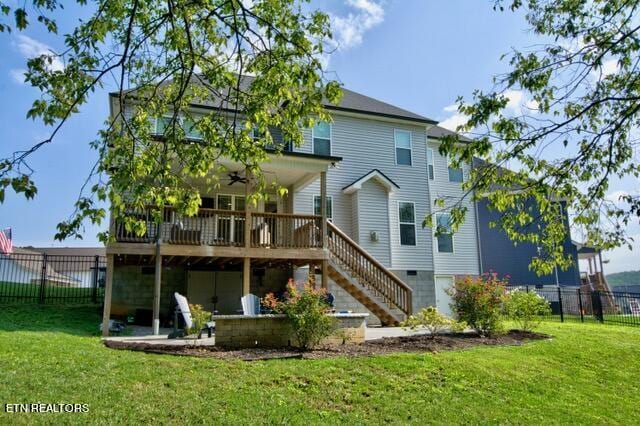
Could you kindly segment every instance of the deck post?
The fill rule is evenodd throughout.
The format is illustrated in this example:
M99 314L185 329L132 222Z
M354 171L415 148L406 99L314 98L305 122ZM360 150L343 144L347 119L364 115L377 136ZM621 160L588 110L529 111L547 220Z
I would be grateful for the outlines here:
M114 262L114 254L107 254L106 275L105 283L104 306L103 311L102 332L102 336L109 336L109 324L111 308L112 290Z
M252 223L251 225L252 218L251 214L253 210L253 204L249 199L252 193L252 174L250 168L246 166L245 173L246 180L245 187L245 212L244 235L244 246L247 251L251 248L251 239ZM251 267L250 258L245 255L243 261L242 296L250 294L250 289Z
M326 257L327 255L328 238L327 233L327 180L326 171L320 172L321 182L321 219L322 223L321 225L322 245L324 256L321 262L321 288L326 289L328 288L328 265Z
M250 267L250 258L246 257L244 258L243 259L243 270L242 283L243 287L242 288L242 292L243 296L248 295L250 292L250 276L251 278L250 272L251 274Z
M160 240L158 237L156 242L155 261L154 287L153 302L153 335L159 335L160 317L160 307L162 264L162 258L160 248Z

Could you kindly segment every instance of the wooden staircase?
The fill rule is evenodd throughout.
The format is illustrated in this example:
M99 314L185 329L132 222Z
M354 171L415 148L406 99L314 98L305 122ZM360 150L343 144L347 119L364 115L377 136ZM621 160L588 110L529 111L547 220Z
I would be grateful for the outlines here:
M328 276L380 319L382 325L397 325L412 313L412 289L362 248L332 223L327 222L327 244L329 255Z

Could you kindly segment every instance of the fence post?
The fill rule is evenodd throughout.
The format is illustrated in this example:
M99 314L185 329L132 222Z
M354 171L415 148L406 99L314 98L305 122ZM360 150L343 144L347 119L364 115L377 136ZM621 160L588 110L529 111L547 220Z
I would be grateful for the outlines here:
M93 303L96 304L97 302L98 279L99 273L99 256L95 254L94 263L93 284L93 288L92 293Z
M46 289L47 267L47 255L45 252L42 256L42 265L40 281L39 303L44 304L45 302L46 293Z
M528 283L525 287L526 289L526 293L529 293L529 287Z
M584 318L583 305L581 295L581 290L579 287L577 290L578 297L579 307L581 322L584 323Z
M600 291L596 290L592 292L592 304L593 306L594 314L599 321L599 322L604 323L604 319L602 306L602 302L601 298Z
M559 303L560 318L561 322L564 322L563 307L562 299L562 295L560 287L558 285L557 290L557 291Z

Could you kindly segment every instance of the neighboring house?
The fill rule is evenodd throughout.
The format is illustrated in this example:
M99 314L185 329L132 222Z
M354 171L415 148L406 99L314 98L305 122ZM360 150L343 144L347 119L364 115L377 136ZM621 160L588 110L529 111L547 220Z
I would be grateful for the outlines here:
M94 287L95 285L102 286L106 275L106 268L104 265L104 258L107 250L103 247L29 247L29 250L47 255L47 264L51 266L56 272L65 276L74 281L76 287Z
M33 249L14 247L11 254L4 253L0 253L0 281L3 285L22 284L27 284L40 285L44 276L48 285L64 287L77 287L81 284L78 279L60 272L55 269L54 265L45 262L41 253Z
M305 143L298 148L284 144L276 128L271 131L274 141L287 147L282 155L271 155L271 161L263 164L266 178L286 187L289 193L283 197L273 194L254 209L245 206L245 196L251 188L240 165L221 159L231 173L218 191L202 194L202 207L197 217L181 217L168 207L165 212L166 222L158 229L150 225L147 234L141 237L128 233L121 224L112 222L110 228L117 242L107 245L107 284L104 319L150 311L156 333L160 321L172 319L173 291L185 293L190 303L201 303L206 309L226 314L239 312L241 295L251 293L261 297L271 291L282 292L288 277L306 281L310 268L319 275L318 282L334 294L337 310L369 311L372 315L370 323L396 324L407 315L425 306L436 306L447 313L450 300L444 290L452 284L455 275L482 273L475 212L470 196L464 201L470 209L466 221L456 233L435 237L433 229L422 227L423 217L434 213L434 199L443 197L451 203L462 195L461 183L469 173L468 166L460 170L450 168L447 159L439 154L440 139L447 132L430 119L346 89L339 105L325 105L333 120L304 131ZM193 115L217 106L215 101L193 106ZM112 114L117 113L120 103L117 94L110 97ZM438 214L435 220L447 224L447 214ZM146 211L131 211L140 218L150 217ZM162 120L157 120L157 132L162 134Z
M565 253L570 255L573 259L572 266L566 269L557 268L557 280L555 271L551 274L539 276L529 268L532 258L542 255L540 247L528 242L514 243L499 226L495 227L490 226L491 221L497 223L500 219L500 213L488 207L488 201L485 197L477 202L477 213L478 233L480 248L481 271L484 273L489 272L495 272L502 276L509 275L509 283L516 285L545 285L580 286L580 276L577 250L571 239L571 234L567 235L563 244ZM569 228L568 216L564 208L563 210L564 218L567 228Z

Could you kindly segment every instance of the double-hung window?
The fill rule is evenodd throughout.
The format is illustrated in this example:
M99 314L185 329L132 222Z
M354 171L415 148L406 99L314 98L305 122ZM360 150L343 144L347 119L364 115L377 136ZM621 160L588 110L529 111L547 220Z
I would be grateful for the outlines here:
M454 253L453 234L451 226L451 215L448 213L436 213L436 233L438 252L443 253Z
M400 233L400 245L416 246L416 235L415 212L415 206L413 202L398 202L398 210Z
M449 180L451 182L463 183L463 169L461 168L452 167L451 163L449 162L448 170Z
M429 148L427 150L427 168L428 176L429 180L434 180L434 156L433 149Z
M332 220L332 197L327 195L326 200L326 215L328 220ZM314 196L314 215L320 216L321 214L321 196Z
M177 124L181 127L185 134L188 139L203 139L201 134L196 127L196 123L190 117L177 116ZM172 116L164 116L156 118L156 124L155 133L158 135L164 135L168 128L171 124Z
M313 153L317 155L330 156L331 154L331 124L324 122L319 122L314 126L312 130L313 142Z
M402 130L395 130L394 133L395 144L396 158L396 165L405 165L412 166L412 149L411 132Z

